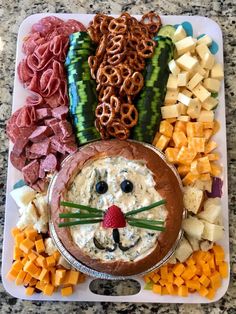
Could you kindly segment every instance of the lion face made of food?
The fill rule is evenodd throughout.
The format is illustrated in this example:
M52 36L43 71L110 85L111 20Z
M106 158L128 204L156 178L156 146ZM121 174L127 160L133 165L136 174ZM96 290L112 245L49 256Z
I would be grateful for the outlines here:
M51 216L56 232L64 247L72 256L92 269L114 275L126 276L141 273L152 267L165 257L174 245L180 230L183 212L182 195L181 189L176 175L161 157L152 149L140 143L128 141L109 140L96 142L85 146L68 159L57 176L51 190ZM84 217L94 218L92 223L85 223L61 228L59 225L66 221L76 221L72 218L63 220L63 213L82 213L78 209L60 205L62 201L77 204L97 210L96 212ZM162 223L162 228L145 228L145 221L153 222L158 221ZM147 209L150 205L156 203L160 205L146 210L136 212L141 208Z

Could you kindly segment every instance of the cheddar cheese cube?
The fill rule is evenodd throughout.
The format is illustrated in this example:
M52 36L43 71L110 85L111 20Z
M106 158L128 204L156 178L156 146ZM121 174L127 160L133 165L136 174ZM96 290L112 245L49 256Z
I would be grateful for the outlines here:
M25 271L29 273L33 276L35 274L37 274L40 269L31 261L29 261L24 265L24 269L23 267L24 271Z
M24 281L25 275L26 277L26 272L22 270L21 269L17 276L15 282L16 285L22 285Z
M179 165L177 169L179 174L181 175L179 176L185 176L189 171L190 173L190 166L188 165Z
M20 247L14 246L13 255L13 259L15 260L19 260L20 258L24 256L24 252L19 248Z
M161 121L159 129L159 131L161 134L166 136L167 137L171 138L172 136L173 131L174 127L168 122L166 120L162 120L164 121Z
M20 260L16 260L15 263L14 261L11 268L17 271L18 272L22 269L24 265L23 264Z
M162 294L162 286L157 284L154 284L152 288L152 291L155 293Z
M213 130L211 129L204 129L203 133L205 134L203 136L206 140L207 141L211 138L213 134Z
M24 279L24 285L28 285L30 282L32 278L32 276L28 273L27 273Z
M21 242L25 239L24 233L22 232L18 233L17 233L15 237L15 245L18 247L20 247Z
M203 124L200 122L187 122L186 127L187 138L188 137L203 137L204 133L203 132Z
M37 266L44 268L46 268L47 265L45 257L41 255L40 255L36 258L36 262Z
M180 150L177 156L177 162L183 164L190 165L194 158L195 158L196 154L196 152L195 151L188 148L189 147L182 146L180 149Z
M187 286L183 285L181 285L178 289L178 295L182 297L187 297L188 295L188 290Z
M170 137L164 136L166 135L161 135L156 144L155 145L158 149L163 150L166 148L170 140Z
M32 296L35 290L35 288L33 287L27 287L25 290L25 294L28 296Z
M177 161L177 157L179 150L179 148L168 147L165 151L165 155L168 161L172 163L176 163Z
M24 230L24 231L26 238L28 238L33 241L34 241L38 233L37 234L37 229L36 231L33 227L29 227Z
M66 285L76 285L78 282L79 277L80 273L78 271L70 270L68 271L67 272L65 276L64 282L62 282Z
M34 242L27 238L23 240L20 244L20 246L19 246L22 251L27 254L27 253L31 252L30 251L34 246Z
M205 151L205 140L206 142L205 138L199 137L188 137L188 146L191 150L195 150L195 152L200 153L201 153Z
M62 288L61 291L61 295L64 297L70 296L73 292L73 287L71 286L67 286L69 287Z
M39 254L45 251L45 247L43 239L38 239L40 240L35 241L35 245L37 253L39 253Z
M180 121L176 121L174 128L174 131L177 132L181 131L185 133L186 135L186 122Z
M210 174L211 173L213 177L219 177L221 175L222 171L222 167L218 164L214 162L210 162L211 168Z
M216 142L212 140L213 141L208 142L206 145L205 150L205 154L209 154L211 152L216 148L218 147L216 146L218 146Z
M22 232L21 231L19 228L15 227L11 229L11 234L13 237L14 239L16 235Z
M175 144L176 147L179 148L183 146L187 146L188 142L187 138L184 132L182 131L174 131L173 136L173 140Z
M6 277L7 279L12 281L15 280L18 275L19 271L15 270L17 269L11 268L7 274Z
M181 263L176 264L173 268L173 272L176 277L180 276L184 271L185 270L185 266Z
M47 258L46 256L46 261L47 267L50 267L55 266L56 262L54 256L48 256Z
M211 172L211 165L209 160L207 156L203 157L198 159L198 163L197 168L198 166L198 171L200 174L203 173L207 173Z
M61 285L66 274L66 270L62 269L57 269L55 273L55 286L57 286Z
M184 186L191 185L195 183L199 177L199 175L191 173L190 171L182 180L182 182Z

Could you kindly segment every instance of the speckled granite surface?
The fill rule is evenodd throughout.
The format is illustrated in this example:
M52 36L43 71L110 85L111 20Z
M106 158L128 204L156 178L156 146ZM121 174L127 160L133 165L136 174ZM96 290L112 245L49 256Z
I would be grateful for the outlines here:
M0 120L0 244L2 242L7 164L7 151L8 143L5 132L6 119L10 116L14 73L14 64L17 30L24 18L34 13L48 12L87 13L96 13L100 11L107 13L118 13L125 10L134 14L141 14L150 10L155 10L161 14L190 15L200 15L209 17L218 22L223 31L224 43L225 71L226 97L226 112L228 144L229 199L230 227L231 271L231 282L227 293L219 302L207 305L177 305L110 303L95 303L73 302L69 303L57 302L33 302L17 300L6 293L0 283L0 313L90 313L170 313L191 313L195 314L202 313L236 313L236 205L236 89L236 39L235 35L236 21L236 5L234 0L211 0L177 1L133 0L126 1L122 0L117 1L109 0L105 1L85 0L56 1L52 0L45 1L41 0L1 0L0 5Z

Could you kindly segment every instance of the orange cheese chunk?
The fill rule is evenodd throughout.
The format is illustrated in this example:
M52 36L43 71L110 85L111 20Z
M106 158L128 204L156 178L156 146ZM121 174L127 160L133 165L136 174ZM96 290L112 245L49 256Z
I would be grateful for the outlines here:
M155 145L158 149L163 150L166 148L170 140L170 138L164 135L161 135L157 141Z
M30 282L32 278L32 276L28 273L27 273L24 279L24 285L28 285Z
M179 152L177 156L177 162L182 164L189 165L190 165L194 158L195 158L196 154L196 152L192 150L187 147L183 146L184 147L181 147Z
M44 257L41 255L39 255L36 260L37 267L38 266L44 268L46 268L47 265L45 257Z
M190 166L188 165L179 165L177 169L179 174L181 175L179 176L184 176L188 174L189 171L190 173Z
M207 288L202 285L201 285L200 289L198 291L200 295L204 297L208 295L207 294L209 293L209 290Z
M55 266L56 262L54 256L53 255L51 256L46 257L46 263L48 267L50 267Z
M24 256L24 252L19 248L20 247L14 246L13 255L13 259L15 260L19 260L20 258Z
M190 289L195 290L199 290L200 288L200 284L199 280L195 280L191 279L192 280L186 280L186 286Z
M17 261L13 262L12 267L12 269L16 270L18 273L21 269L22 271L23 266L24 266L22 262L19 260L15 260Z
M44 290L46 286L46 284L40 281L37 281L36 286L35 286L38 290L43 291L44 291Z
M35 241L35 245L37 253L39 253L39 254L45 251L45 247L43 239L38 239L40 240Z
M153 292L158 294L162 294L162 286L157 284L154 284L152 288L152 290Z
M29 273L33 276L38 273L39 269L40 270L32 261L28 261L24 266L23 270L24 268L24 272L25 271Z
M39 278L40 281L43 281L47 274L48 274L48 270L44 268L43 268L40 273Z
M193 150L198 153L203 153L205 150L205 143L206 139L202 137L188 137L188 147L192 150Z
M216 290L212 288L210 288L209 287L208 292L206 296L208 299L213 300L215 296L216 292Z
M196 182L199 177L199 175L198 174L194 174L190 172L182 179L182 182L184 186L189 185L191 185Z
M20 248L24 253L28 254L30 251L34 246L34 242L27 238L25 239L21 242L19 248L20 246Z
M182 121L176 121L174 128L174 131L177 132L181 131L184 132L185 136L186 134L186 122Z
M46 295L51 296L53 294L54 290L54 286L52 284L49 284L45 285L45 286L43 290L43 294Z
M22 270L21 269L17 276L15 282L16 285L22 285L24 283L24 279L26 275L26 272Z
M209 286L210 282L209 278L204 274L200 277L199 281L203 286L207 288Z
M73 292L73 287L71 286L67 286L69 287L62 288L61 291L61 295L64 297L70 296Z
M162 121L161 121L159 129L159 131L161 134L166 136L167 137L171 138L172 136L173 130L174 128L168 121L164 120Z
M15 245L18 247L20 247L21 242L25 239L25 237L23 232L19 232L21 233L16 234L15 239Z
M183 285L182 284L179 288L178 286L178 295L183 297L187 297L188 295L188 290L187 286Z
M211 172L211 165L209 160L207 156L204 157L200 158L199 157L197 164L198 171L201 175L203 173L207 173Z
M174 284L178 287L179 287L184 284L184 280L180 277L176 277L174 280Z
M29 227L25 229L24 232L24 233L26 237L27 238L33 241L35 241L37 234L38 236L37 229L36 231L33 227Z
M176 264L173 268L173 272L176 277L180 276L184 271L185 270L185 266L181 263Z
M222 278L227 278L228 274L228 264L225 262L221 262L219 265L219 272Z
M168 268L167 265L165 265L161 267L160 270L161 279L167 279L168 272Z
M55 286L59 286L60 285L63 283L63 280L66 274L66 270L62 269L57 269L55 275Z
M205 154L209 154L211 152L218 146L216 142L215 141L211 141L209 142L208 142L205 148Z
M78 271L70 270L66 273L65 279L63 283L67 285L76 285L78 281L80 273Z
M152 280L155 284L156 283L160 280L160 275L155 273L154 272L154 276L152 276Z
M22 232L21 231L19 228L15 227L11 229L11 234L13 237L14 239L16 235Z
M8 273L7 272L6 278L12 281L15 280L19 272L20 271L15 270L17 269L11 268Z
M218 164L213 162L210 163L211 167L211 171L210 171L213 177L217 177L221 175L222 171L222 167Z
M175 144L175 147L180 148L183 146L187 146L188 142L187 138L184 132L182 131L174 131L173 136L173 140Z
M25 290L25 294L28 296L32 296L34 294L35 288L33 287L27 287Z
M186 127L187 138L188 137L202 137L204 136L203 129L203 123L201 122L187 122Z
M168 147L165 151L165 155L168 161L172 163L177 163L177 156L179 152L179 148Z

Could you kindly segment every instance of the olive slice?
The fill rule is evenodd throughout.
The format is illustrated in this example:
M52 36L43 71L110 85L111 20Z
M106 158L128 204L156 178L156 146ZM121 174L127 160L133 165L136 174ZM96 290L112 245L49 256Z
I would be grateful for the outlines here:
M96 247L97 248L100 250L105 250L105 246L104 248L101 243L94 237L93 240L94 244Z
M116 228L117 229L113 229L113 239L115 243L119 244L120 242L120 237L119 230Z
M134 244L133 244L129 246L124 247L121 243L119 243L119 247L121 251L125 252L137 245L141 238L139 237Z

